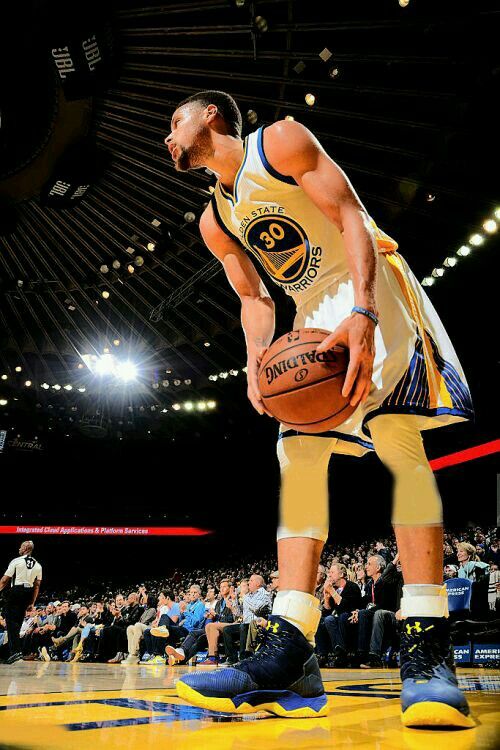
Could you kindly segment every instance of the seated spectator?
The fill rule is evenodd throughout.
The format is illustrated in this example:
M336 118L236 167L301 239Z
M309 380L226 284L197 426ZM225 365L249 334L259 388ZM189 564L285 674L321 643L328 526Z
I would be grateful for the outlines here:
M326 666L331 652L336 658L342 650L342 645L339 641L338 623L341 613L350 613L361 606L361 595L359 587L356 583L347 580L347 567L341 563L333 563L330 568L324 584L324 598L321 618L316 635L316 650L320 666Z
M168 635L166 638L166 646L176 646L185 639L187 635L193 631L201 630L204 635L205 613L205 608L203 600L201 598L201 588L197 583L190 587L188 594L188 603L183 614L181 616L179 623L168 628Z
M472 615L479 618L487 617L490 611L488 601L489 575L490 567L488 563L481 562L476 552L475 546L467 542L460 542L457 546L457 555L460 566L458 572L458 578L466 578L472 582L471 611Z
M128 596L126 604L121 608L115 605L110 609L113 616L113 620L111 624L102 628L99 637L99 642L97 650L97 661L112 663L118 663L124 659L127 646L127 627L138 622L144 609L138 603L138 594L132 591ZM112 653L115 653L115 657L109 658Z
M138 622L128 625L126 629L127 639L127 644L128 656L121 662L126 665L135 664L139 663L139 642L144 632L147 628L155 619L157 614L156 609L156 597L151 594L147 595L145 608Z
M48 628L45 634L40 638L41 648L41 656L45 661L58 660L59 656L53 640L55 638L65 637L72 628L76 625L78 620L77 615L71 608L69 601L63 601L58 609L58 620L57 618L54 630Z
M444 576L444 580L454 578L458 576L458 566L453 564L448 564L446 565L445 565L443 570Z
M172 592L166 591L161 591L158 598L158 608L156 617L151 626L144 630L142 641L144 646L144 650L142 658L142 662L159 663L164 663L165 656L165 640L169 635L171 628L178 624L179 620L186 610L187 605L184 601L180 602L174 601Z
M497 566L497 571L500 567L500 545L498 540L496 536L492 536L489 543L486 547L486 552L484 560L487 563L493 564Z
M342 614L339 619L338 627L339 631L339 638L342 648L346 649L353 634L357 629L356 648L356 654L350 666L359 667L362 663L369 667L377 665L381 662L381 637L386 629L386 625L394 624L392 618L380 614L377 618L377 628L372 638L374 616L377 609L384 610L395 614L399 607L399 601L401 597L402 577L397 568L398 556L393 562L386 565L385 558L379 555L373 555L368 558L366 565L366 571L371 580L367 584L366 593L362 600L362 607L353 611L351 615ZM339 665L339 661L347 661L345 652L336 662L336 666L346 666L346 662Z
M204 600L205 610L210 612L214 608L216 601L217 597L216 596L216 592L214 587L210 587L207 589L207 593Z
M271 596L265 587L265 581L261 575L253 574L248 581L249 593L243 598L243 613L242 622L229 625L224 629L222 634L227 658L225 663L232 664L236 663L238 659L243 659L247 654L246 648L248 631L250 623L258 617L266 617L272 610ZM239 649L235 644L239 642Z
M206 659L199 663L205 665L216 665L218 661L218 638L226 626L234 622L236 617L240 616L240 610L236 598L234 588L228 579L223 579L220 584L219 594L212 609L205 613L206 627L192 630L178 647L167 645L166 650L169 665L188 663L198 651L208 645L208 654Z
M492 562L490 565L489 584L488 593L488 599L489 609L495 612L499 610L500 596L500 572L496 563Z

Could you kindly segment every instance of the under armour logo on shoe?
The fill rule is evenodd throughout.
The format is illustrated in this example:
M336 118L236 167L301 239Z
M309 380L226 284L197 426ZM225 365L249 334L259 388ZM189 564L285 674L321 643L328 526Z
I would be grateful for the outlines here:
M420 621L416 621L414 625L406 624L406 630L408 635L411 635L412 631L414 631L417 633L423 632L422 627L421 629Z
M271 621L268 621L266 626L266 630L272 630L275 635L278 632L279 628L279 622L272 623Z

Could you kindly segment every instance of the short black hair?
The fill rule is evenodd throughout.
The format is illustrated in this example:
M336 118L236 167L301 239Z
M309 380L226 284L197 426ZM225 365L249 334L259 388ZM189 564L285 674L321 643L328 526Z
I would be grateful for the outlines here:
M211 104L216 105L219 112L228 126L230 135L241 138L242 126L242 118L241 113L235 100L228 94L222 91L212 90L206 90L195 93L183 100L177 105L177 109L189 103L198 102L205 107Z

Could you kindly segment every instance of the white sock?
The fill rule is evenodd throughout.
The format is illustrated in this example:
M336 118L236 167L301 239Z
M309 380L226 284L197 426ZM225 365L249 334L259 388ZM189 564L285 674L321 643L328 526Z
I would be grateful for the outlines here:
M417 616L426 617L449 618L447 589L445 585L423 584L412 584L403 586L403 596L401 600L401 614L402 618L413 617Z
M293 590L278 591L273 607L273 614L281 616L300 630L312 646L315 647L315 634L320 620L321 614L319 607L320 602L317 598L310 594L304 592Z
M175 647L177 648L175 649L178 654L181 654L183 659L185 658L185 653L183 649L184 648L178 647L179 648Z

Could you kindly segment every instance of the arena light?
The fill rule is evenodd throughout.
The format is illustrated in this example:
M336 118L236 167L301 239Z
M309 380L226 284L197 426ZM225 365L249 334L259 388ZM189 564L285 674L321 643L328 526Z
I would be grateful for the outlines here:
M214 382L217 381L218 377L218 375L209 375L209 380L214 381Z
M471 248L466 245L462 245L457 251L457 255L464 257L468 256L471 252Z
M25 385L26 387L30 387L32 385L32 381L31 380L27 380L26 382L25 380Z
M8 403L8 401L9 400L1 398L3 399L0 399L0 406L6 406Z
M499 219L500 221L500 207L499 207L494 210L494 214L495 218Z
M220 373L219 372L219 377L223 379L226 379L228 376L228 372L224 371Z
M195 221L196 217L195 213L191 211L187 211L184 215L184 221L187 223L191 223Z
M147 245L147 250L151 252L152 252L155 250L155 246L156 247L154 242L148 242Z
M422 286L431 286L435 283L435 279L429 276L424 278L422 282Z
M193 403L189 401L188 401L184 403L184 407L186 411L192 411L194 407L193 408Z
M118 260L114 260L112 264L113 269L118 270L120 269L121 265L120 261Z
M206 341L204 342L204 346L208 348L209 347L211 346L210 342Z
M76 390L78 390L78 392L83 393L87 390L86 389L85 387L80 387Z
M65 390L67 391L71 391L73 387L72 386L71 384L66 384L64 387Z
M484 237L477 233L472 235L469 239L469 244L470 244L476 247L481 246L484 242Z
M16 366L15 369L15 371L19 373L20 372L22 371L22 367L20 366Z
M110 375L114 373L115 367L115 363L112 356L108 354L104 354L100 357L99 357L95 363L95 370L98 375L103 376Z
M50 387L51 386L47 383L45 382L41 384L41 388L45 389L43 390L48 390Z
M286 115L284 119L288 121L294 121L294 116L290 115Z
M131 274L133 274L135 270L133 265L129 264L127 267L127 271Z
M7 381L8 377L6 374L2 374L1 379L5 381L6 379Z
M179 411L181 409L181 405L177 403L174 403L172 407L174 411Z
M305 96L305 101L307 105L311 107L315 105L316 99L315 95L311 93L307 93Z
M114 339L113 341L113 345L117 347L120 345L120 340L118 339Z
M209 400L207 403L207 408L211 409L215 409L216 407L216 402L213 400Z
M207 406L206 402L202 401L201 401L197 403L197 408L199 411L203 411L206 410Z
M102 292L102 296L104 299L108 299L110 296L110 295L109 291L105 290Z
M454 257L446 257L443 263L444 266L449 267L454 267L457 263L458 262L456 258Z
M233 376L237 376L238 374L238 370L232 369L229 372L229 374Z
M100 272L104 274L108 273L109 271L109 267L105 264L104 264L100 266Z
M496 232L498 228L497 222L492 219L485 221L482 226L485 231L490 234Z
M125 382L129 382L136 379L138 374L136 365L128 359L127 361L121 362L116 365L116 369L115 373L118 378Z
M62 387L58 384L54 384L53 387L54 390L59 391L61 388Z
M444 269L441 267L439 267L432 270L432 276L436 277L438 278L443 276L444 274Z

